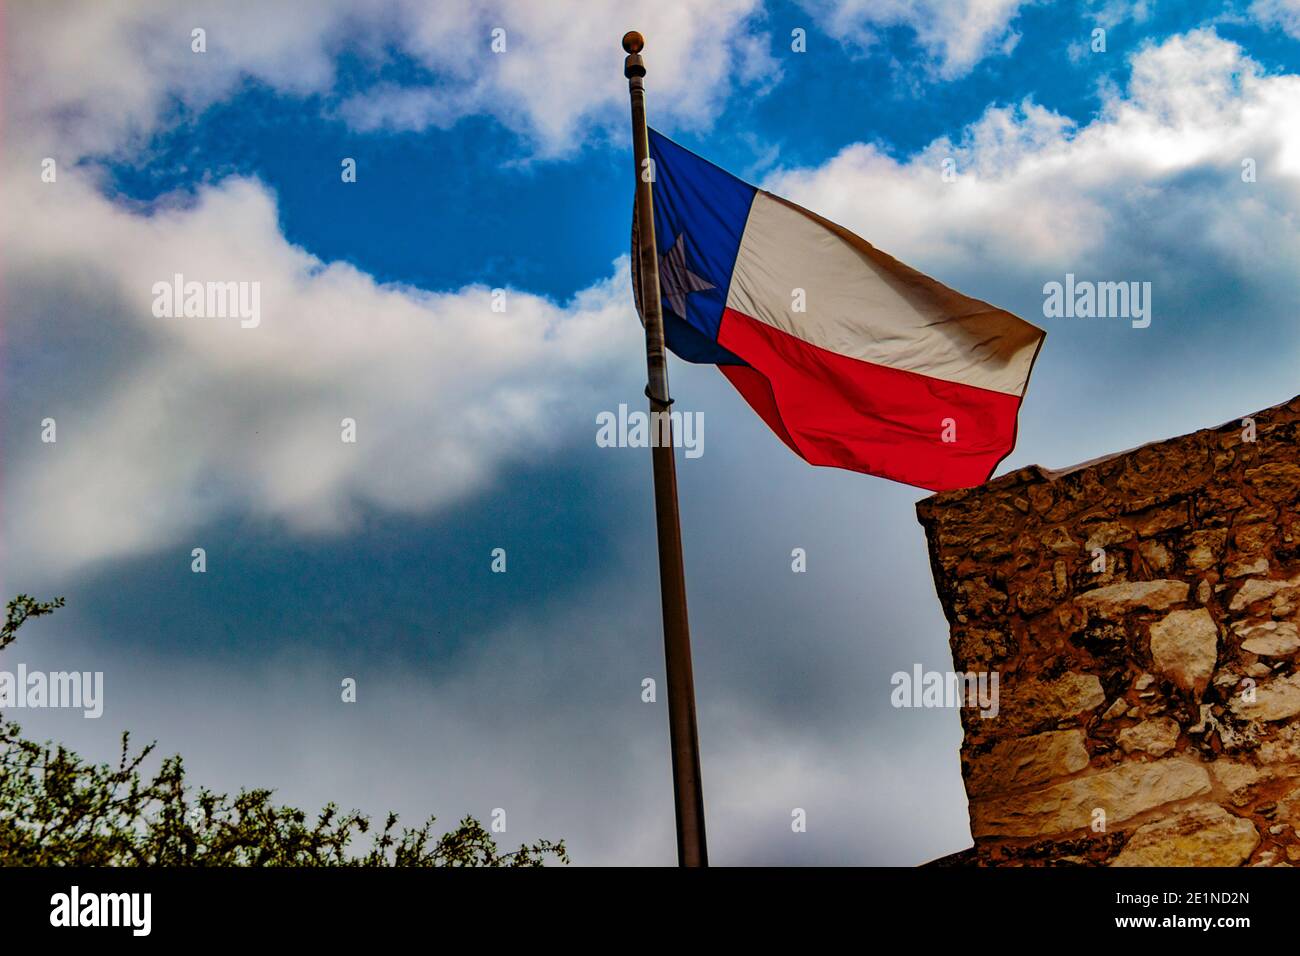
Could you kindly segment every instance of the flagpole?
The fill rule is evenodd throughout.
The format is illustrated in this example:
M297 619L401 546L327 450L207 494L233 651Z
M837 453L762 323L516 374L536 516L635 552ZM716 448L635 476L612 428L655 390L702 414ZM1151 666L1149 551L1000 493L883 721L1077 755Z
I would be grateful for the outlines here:
M647 175L649 152L644 93L645 66L640 53L645 44L642 35L634 31L623 36L622 45L626 53L624 72L629 84L633 140L637 178L636 197L641 311L645 327L651 431L660 440L652 443L652 452L670 732L679 866L688 867L708 866L696 712L673 444L668 414L672 401L669 393L654 224L652 177Z

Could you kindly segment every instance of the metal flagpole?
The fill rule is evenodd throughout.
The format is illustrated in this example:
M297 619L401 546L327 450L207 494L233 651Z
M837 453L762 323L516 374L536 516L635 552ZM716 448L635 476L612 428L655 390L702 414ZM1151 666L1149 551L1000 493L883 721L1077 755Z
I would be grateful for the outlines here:
M647 392L651 414L652 453L670 731L679 865L689 867L707 866L705 823L694 691L674 455L668 411L672 402L669 390L660 297L658 258L655 236L651 169L645 112L643 38L638 32L628 32L621 42L626 53L624 72L629 83L633 140L637 175L636 210L640 302L645 328L648 375Z

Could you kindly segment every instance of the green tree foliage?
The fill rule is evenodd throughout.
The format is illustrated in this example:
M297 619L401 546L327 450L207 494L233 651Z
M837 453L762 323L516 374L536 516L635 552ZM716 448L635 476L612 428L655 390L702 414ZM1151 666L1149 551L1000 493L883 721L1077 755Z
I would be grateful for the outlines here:
M21 866L492 866L497 867L540 866L549 860L569 862L564 843L543 840L501 853L489 832L475 819L466 816L455 829L435 836L433 816L422 827L398 829L398 816L390 812L382 829L372 834L371 819L355 811L343 813L332 802L312 818L301 809L274 804L270 789L243 790L235 797L187 786L181 756L166 758L151 776L144 769L155 747L153 743L133 753L128 732L123 734L117 765L88 763L62 746L26 740L17 725L0 717L0 865ZM5 623L0 631L0 651L13 642L22 623L63 606L63 599L43 603L21 594L8 603ZM368 835L368 850L351 850L354 839Z

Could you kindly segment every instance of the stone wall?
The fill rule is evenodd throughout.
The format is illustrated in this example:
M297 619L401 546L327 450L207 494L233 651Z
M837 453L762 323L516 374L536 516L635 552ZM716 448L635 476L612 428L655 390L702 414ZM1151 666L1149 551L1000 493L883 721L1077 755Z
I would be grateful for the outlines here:
M970 864L1257 865L1300 863L1300 635L1300 398L1252 416L1254 435L1238 421L1057 472L1030 466L976 488L935 495L918 503L939 596L949 620L955 671L997 671L1001 709L991 720L963 707L962 763L975 847L943 862Z

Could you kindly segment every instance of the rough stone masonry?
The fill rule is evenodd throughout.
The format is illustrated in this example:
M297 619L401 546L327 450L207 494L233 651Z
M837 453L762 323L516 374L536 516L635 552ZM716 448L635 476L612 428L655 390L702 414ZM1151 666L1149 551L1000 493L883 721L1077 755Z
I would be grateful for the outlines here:
M1300 861L1300 405L1300 397L1245 419L1055 472L1033 465L974 488L935 495L918 503L938 592L951 627L950 642L956 671L998 671L1002 698L997 718L961 710L965 733L961 755L974 847L939 863L995 865L1289 865Z

